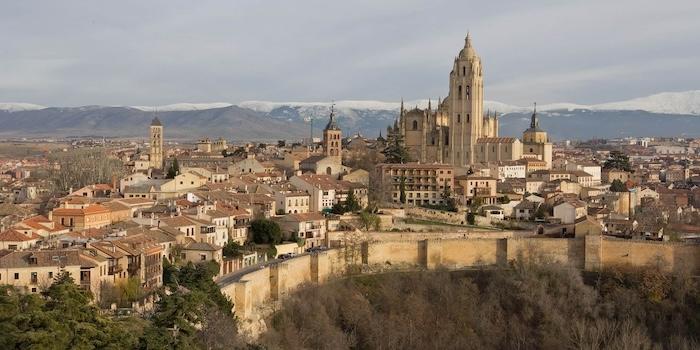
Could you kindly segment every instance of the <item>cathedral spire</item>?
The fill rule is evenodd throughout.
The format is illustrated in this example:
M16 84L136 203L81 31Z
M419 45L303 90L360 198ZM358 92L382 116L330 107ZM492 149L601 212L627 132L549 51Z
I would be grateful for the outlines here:
M431 99L428 99L428 111L432 110L431 109Z
M404 113L404 102L403 98L401 98L400 113L401 117Z
M465 48L468 48L472 46L471 40L471 36L469 30L465 39Z

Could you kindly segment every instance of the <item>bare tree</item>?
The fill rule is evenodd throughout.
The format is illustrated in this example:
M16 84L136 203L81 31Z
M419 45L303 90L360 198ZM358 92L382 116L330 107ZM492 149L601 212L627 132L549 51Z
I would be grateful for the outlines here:
M123 163L118 159L111 157L105 149L101 148L95 148L93 149L76 149L65 152L53 154L49 159L54 166L51 172L50 178L54 186L54 190L58 192L65 192L72 188L76 189L90 184L103 183L111 183L113 177L120 178L126 173Z

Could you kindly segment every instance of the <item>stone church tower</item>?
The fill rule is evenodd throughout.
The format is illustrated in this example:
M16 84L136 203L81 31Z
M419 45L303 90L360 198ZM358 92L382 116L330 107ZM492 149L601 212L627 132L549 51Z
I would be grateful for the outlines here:
M342 155L341 151L342 143L342 132L336 123L335 118L334 108L332 105L330 114L329 121L323 131L323 139L322 143L325 156L330 157L336 157L339 161Z
M152 121L150 128L150 156L149 154L150 167L156 169L163 169L163 126L159 119L156 116Z
M449 77L449 92L447 98L438 101L437 107L434 111L430 101L427 110L416 108L406 111L401 105L400 118L400 128L405 140L405 145L414 161L429 163L444 163L462 167L475 163L477 159L477 141L481 138L498 138L498 124L497 115L483 114L483 78L481 61L472 44L471 36L467 34L464 45L455 59ZM494 139L495 143L501 141Z
M552 163L552 144L549 139L546 131L540 128L539 124L539 120L536 109L536 103L531 118L530 127L523 132L523 150L522 158L533 158L545 161L548 169L551 169Z

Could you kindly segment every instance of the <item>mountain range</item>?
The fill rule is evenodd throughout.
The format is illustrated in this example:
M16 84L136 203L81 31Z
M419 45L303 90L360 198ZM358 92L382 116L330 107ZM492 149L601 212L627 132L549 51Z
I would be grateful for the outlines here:
M331 102L286 102L246 101L237 104L227 103L181 103L164 106L104 106L48 107L27 103L0 103L0 138L31 137L66 137L95 136L140 138L147 136L147 126L156 114L166 127L166 138L193 139L204 137L223 137L235 140L261 140L298 139L309 136L312 122L315 136L319 136L330 112ZM624 101L593 105L585 105L570 103L556 103L537 106L541 126L548 131L553 140L603 138L613 138L631 136L673 136L700 137L700 90L681 92L668 92ZM396 119L401 102L390 102L359 100L347 100L334 102L338 122L346 135L359 133L368 137L375 137ZM519 136L529 123L532 107L515 106L493 101L485 101L484 109L499 112L500 136ZM427 107L428 100L405 101L406 108Z

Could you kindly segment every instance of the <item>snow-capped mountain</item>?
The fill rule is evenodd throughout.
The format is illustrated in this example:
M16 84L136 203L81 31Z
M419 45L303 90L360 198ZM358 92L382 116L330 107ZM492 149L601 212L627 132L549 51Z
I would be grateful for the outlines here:
M38 110L47 108L47 107L39 105L28 103L12 103L14 102L2 103L0 101L0 111L5 111L12 112L23 111Z
M666 92L644 97L623 101L594 105L592 109L603 110L640 110L655 113L700 115L700 90L677 92Z
M611 110L644 111L652 113L693 115L700 115L700 90L680 92L666 92L639 98L623 101L589 105L564 102L538 105L536 109L540 111L577 110ZM259 101L245 101L238 104L238 106L261 112L268 113L280 107L287 107L313 113L319 110L329 110L332 102L281 102ZM335 102L335 108L339 110L398 110L401 102L392 102L365 100L343 100ZM504 114L509 113L523 113L532 111L533 106L517 106L495 101L485 100L484 105L484 110L496 111ZM405 101L403 105L407 108L417 107L426 108L428 104L428 99ZM434 108L437 101L432 101Z
M308 136L312 127L315 136L319 135L328 118L332 102L284 102L246 101L238 104L224 103L181 103L163 106L105 106L47 107L25 103L0 103L0 137L9 137L39 135L66 136L96 135L133 137L142 134L156 111L167 128L169 137L225 137L241 140L297 139ZM563 139L611 138L626 136L677 136L700 137L700 91L665 93L624 101L593 105L566 103L541 104L537 106L541 124L554 140ZM359 133L371 137L376 136L396 119L401 101L343 100L334 103L338 122L346 135ZM494 101L485 101L484 110L499 112L500 134L506 136L519 136L529 123L532 106L516 106ZM429 100L404 101L405 109L427 108ZM437 100L432 100L433 109L437 107Z
M231 107L234 104L222 102L216 102L214 103L179 103L160 106L129 106L132 108L137 109L142 111L153 112L189 111L204 110Z

